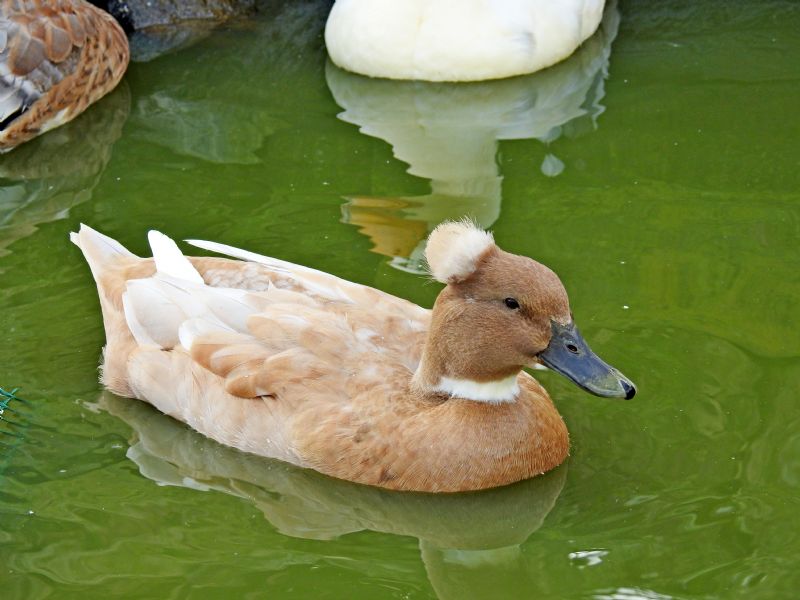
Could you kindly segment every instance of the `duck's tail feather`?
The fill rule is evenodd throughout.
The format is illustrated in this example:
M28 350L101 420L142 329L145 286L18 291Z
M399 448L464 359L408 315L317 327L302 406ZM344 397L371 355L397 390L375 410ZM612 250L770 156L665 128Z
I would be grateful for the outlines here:
M96 280L110 265L117 263L119 258L139 258L124 247L117 241L103 234L84 224L81 224L78 232L70 232L70 241L81 249Z

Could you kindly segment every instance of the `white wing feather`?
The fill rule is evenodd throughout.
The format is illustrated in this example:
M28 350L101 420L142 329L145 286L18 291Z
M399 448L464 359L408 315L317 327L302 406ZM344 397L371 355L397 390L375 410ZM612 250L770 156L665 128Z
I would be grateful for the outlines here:
M173 240L158 231L152 230L148 232L148 238L156 265L157 273L171 276L177 279L181 279L195 283L204 284L203 279L187 258L182 253Z

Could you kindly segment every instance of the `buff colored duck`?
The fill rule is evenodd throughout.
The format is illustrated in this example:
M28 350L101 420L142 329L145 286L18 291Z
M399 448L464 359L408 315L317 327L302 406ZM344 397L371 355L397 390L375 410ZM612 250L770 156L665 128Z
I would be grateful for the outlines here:
M82 0L0 0L0 152L6 151L40 134L70 121L115 87L123 76L129 60L128 41L121 27L109 14Z
M452 492L496 487L535 476L558 466L569 454L568 430L546 392L522 367L543 364L563 374L598 396L633 398L634 384L591 352L574 325L565 289L554 272L534 260L502 251L488 233L467 222L441 224L430 234L426 255L433 277L446 285L430 310L368 287L308 268L213 242L190 240L191 245L240 259L185 257L172 240L155 231L149 237L154 259L138 258L112 239L84 226L70 237L83 252L97 283L106 333L102 382L115 393L143 400L222 444L315 470L340 479L397 490Z
M338 66L347 70L374 77L436 81L474 81L502 78L531 73L543 69L568 57L596 30L601 20L605 0L336 0L326 24L325 41L331 59Z

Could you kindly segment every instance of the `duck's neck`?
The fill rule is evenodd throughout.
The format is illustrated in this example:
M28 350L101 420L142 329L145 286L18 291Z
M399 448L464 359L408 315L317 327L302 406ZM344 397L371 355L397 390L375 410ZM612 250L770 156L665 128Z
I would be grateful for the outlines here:
M436 374L435 370L428 368L426 363L423 359L411 382L417 391L427 395L438 395L445 394L451 397L459 398L492 404L515 402L520 392L516 373L501 379L482 381L458 377L451 377L440 373Z
M451 345L446 335L441 335L438 328L432 326L419 365L412 379L412 386L419 393L427 395L442 395L493 404L515 402L520 392L517 379L520 369L508 369L498 372L486 369L484 365L470 355L470 350Z

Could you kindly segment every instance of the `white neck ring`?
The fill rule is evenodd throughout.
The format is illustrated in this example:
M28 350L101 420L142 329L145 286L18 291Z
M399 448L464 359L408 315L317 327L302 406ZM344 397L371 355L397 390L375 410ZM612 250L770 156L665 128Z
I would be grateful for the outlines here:
M519 386L517 382L517 375L515 374L504 379L492 381L482 382L466 379L461 379L445 377L441 377L437 385L433 386L433 391L446 393L452 397L460 398L492 404L498 404L514 402L519 394Z

